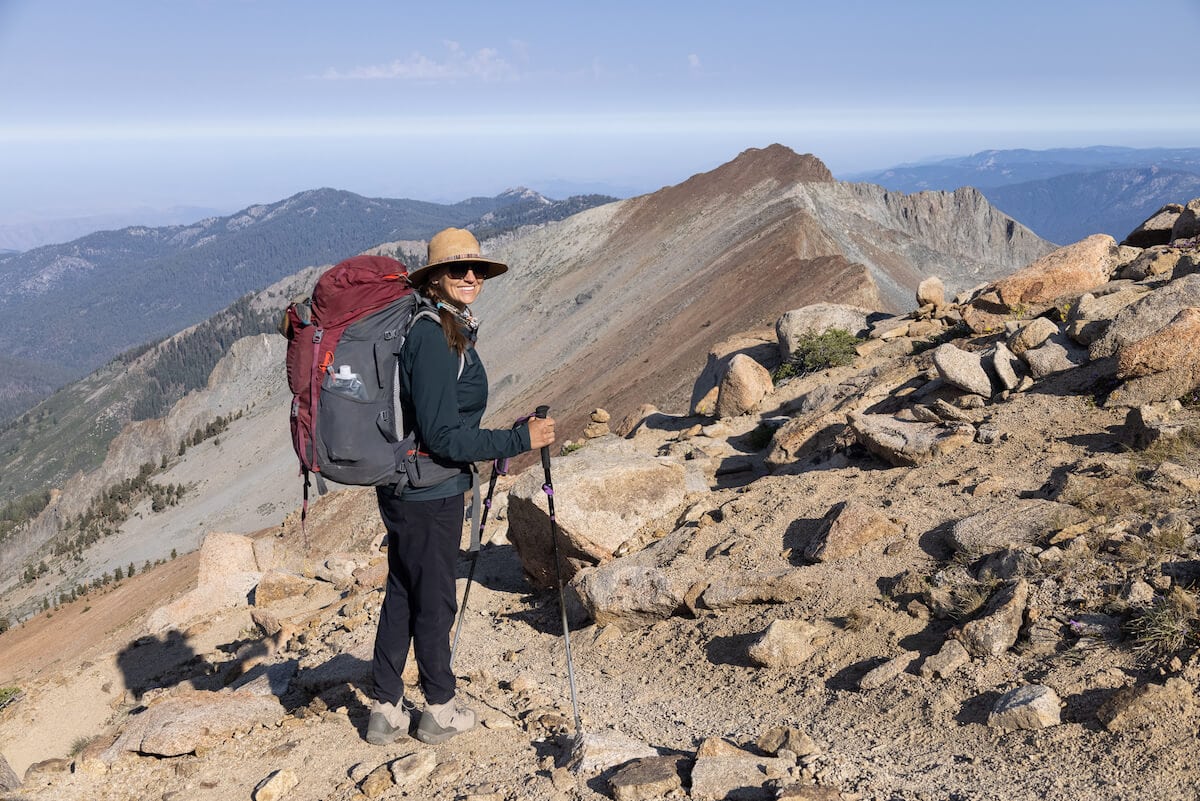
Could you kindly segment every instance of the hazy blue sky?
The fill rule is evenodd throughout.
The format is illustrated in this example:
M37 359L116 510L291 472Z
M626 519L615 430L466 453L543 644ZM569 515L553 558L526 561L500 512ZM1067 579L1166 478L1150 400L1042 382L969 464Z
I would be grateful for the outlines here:
M1200 100L1195 89L1193 55L1200 40L1200 0L1159 0L1151 5L1113 0L1009 0L1005 2L863 0L698 2L450 2L249 0L0 0L0 224L33 217L99 212L137 206L204 205L230 210L325 185L374 196L456 200L523 184L541 188L592 183L645 192L719 165L744 149L776 142L819 156L838 174L990 148L1112 145L1200 146Z

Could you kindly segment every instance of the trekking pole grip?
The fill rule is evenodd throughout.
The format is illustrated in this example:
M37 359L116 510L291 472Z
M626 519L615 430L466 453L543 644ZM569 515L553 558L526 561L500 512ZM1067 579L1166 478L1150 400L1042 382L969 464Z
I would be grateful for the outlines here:
M550 459L549 446L543 446L540 450L542 464L547 477L547 481L549 481L550 467ZM547 418L549 413L549 405L542 405L537 407L534 413L536 417L543 419Z

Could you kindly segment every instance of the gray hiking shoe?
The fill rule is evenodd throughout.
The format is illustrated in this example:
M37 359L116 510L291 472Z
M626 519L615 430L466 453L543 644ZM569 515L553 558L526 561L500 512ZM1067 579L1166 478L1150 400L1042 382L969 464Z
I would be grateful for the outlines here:
M449 702L437 705L427 705L420 719L416 734L417 739L428 744L439 744L474 727L476 722L476 716L473 710L459 703L456 698L452 698Z
M366 733L366 740L373 745L387 745L408 736L412 712L416 709L403 698L395 704L382 703L376 700L372 705Z

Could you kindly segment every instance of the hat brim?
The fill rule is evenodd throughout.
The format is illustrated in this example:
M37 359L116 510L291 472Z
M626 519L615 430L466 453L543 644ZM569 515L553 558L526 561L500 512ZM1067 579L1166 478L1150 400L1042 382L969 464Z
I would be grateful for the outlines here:
M469 264L473 267L486 266L485 280L497 277L508 271L508 266L501 262L481 257L468 257L447 259L427 264L409 273L409 280L411 284L418 285L428 278L430 272L441 266Z

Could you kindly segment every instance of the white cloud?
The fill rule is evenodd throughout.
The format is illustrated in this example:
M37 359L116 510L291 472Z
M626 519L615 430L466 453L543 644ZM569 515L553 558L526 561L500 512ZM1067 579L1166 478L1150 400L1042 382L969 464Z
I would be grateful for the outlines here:
M702 65L700 57L697 54L693 53L688 55L687 59L688 61L689 70L693 75L702 73Z
M483 48L469 54L458 42L448 40L443 42L446 52L440 60L419 52L413 52L407 58L395 60L387 64L359 66L346 70L330 68L321 77L331 80L396 80L428 83L461 80L479 80L485 82L515 80L520 77L519 71L494 48Z

